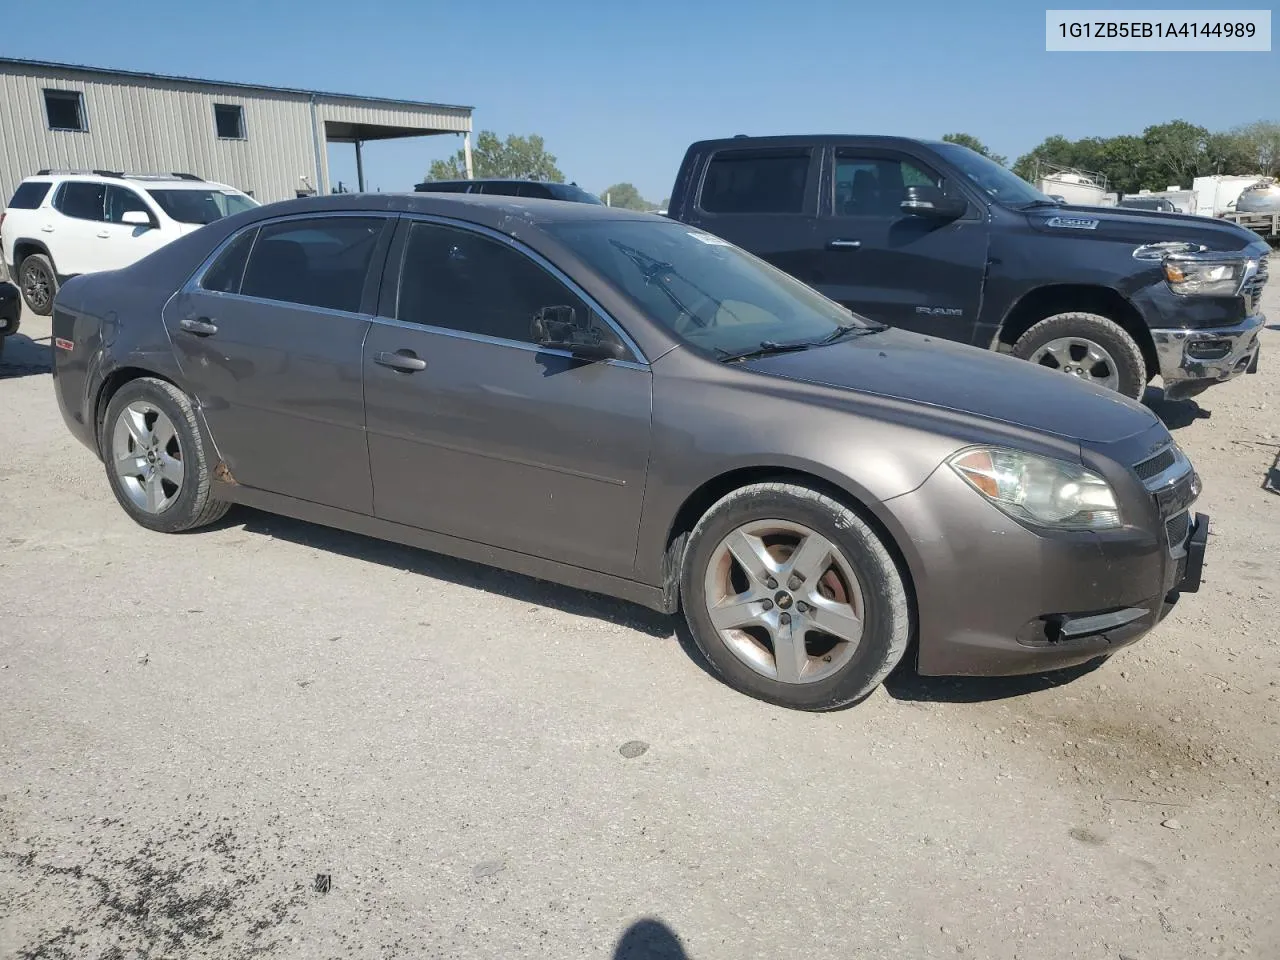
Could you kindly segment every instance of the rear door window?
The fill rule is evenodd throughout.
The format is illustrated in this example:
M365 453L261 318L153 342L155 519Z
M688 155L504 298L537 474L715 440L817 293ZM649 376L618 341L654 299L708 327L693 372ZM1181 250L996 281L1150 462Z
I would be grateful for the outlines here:
M386 222L382 217L331 217L279 222L262 227L248 259L240 291L244 296L354 313L359 312L373 254Z
M37 209L42 203L52 184L45 182L24 182L19 185L8 205L12 209Z
M722 214L803 213L810 162L810 150L779 149L775 150L724 150L715 154L708 165L700 193L699 206L704 212Z
M78 181L67 181L62 184L55 198L53 205L64 215L73 218L94 221L105 221L105 203L106 185L101 183Z

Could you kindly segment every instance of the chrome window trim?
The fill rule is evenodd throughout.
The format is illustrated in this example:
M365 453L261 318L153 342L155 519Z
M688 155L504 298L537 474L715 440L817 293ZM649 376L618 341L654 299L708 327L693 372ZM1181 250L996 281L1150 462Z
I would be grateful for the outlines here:
M545 257L515 238L483 225L430 214L407 213L402 216L403 221L430 223L476 233L499 242L532 260L567 288L601 318L631 352L637 360L611 360L603 362L620 365L637 366L648 369L650 362L635 341L608 311L578 283ZM555 355L572 356L568 351L549 350L528 342L494 337L393 318L375 316L376 321L388 321L440 333L456 333L476 341L527 348L537 352ZM401 268L397 273L396 305L398 310L399 284L402 274Z

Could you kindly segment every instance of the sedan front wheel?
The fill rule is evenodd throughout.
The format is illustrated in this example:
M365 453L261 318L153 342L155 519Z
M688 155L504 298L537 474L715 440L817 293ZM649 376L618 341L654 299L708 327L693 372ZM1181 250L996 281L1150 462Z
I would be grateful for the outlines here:
M790 483L762 483L740 488L713 505L689 536L682 573L682 605L696 644L720 676L733 687L754 697L794 709L829 710L860 700L870 694L904 657L910 633L910 614L903 579L884 543L864 520L845 505L814 489Z

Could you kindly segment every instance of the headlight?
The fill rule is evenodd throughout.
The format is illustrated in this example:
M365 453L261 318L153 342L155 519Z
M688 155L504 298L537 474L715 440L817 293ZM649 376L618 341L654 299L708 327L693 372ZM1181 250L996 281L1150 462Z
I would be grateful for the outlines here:
M1170 287L1175 293L1183 295L1221 296L1233 296L1237 293L1246 268L1246 261L1216 262L1170 258L1164 261L1164 271Z
M1032 454L1002 448L988 447L961 451L948 461L949 465L978 492L1010 517L1040 526L1058 529L1105 529L1118 527L1122 524L1114 491L1102 477L1077 465Z

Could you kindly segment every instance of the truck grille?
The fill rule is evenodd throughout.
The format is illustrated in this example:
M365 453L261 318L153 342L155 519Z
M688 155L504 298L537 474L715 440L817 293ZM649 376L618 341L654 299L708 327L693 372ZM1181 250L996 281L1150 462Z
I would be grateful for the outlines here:
M1255 315L1260 308L1261 295L1268 278L1268 255L1263 255L1260 259L1255 273L1242 288L1241 293L1245 300L1247 315Z
M1175 463L1176 458L1172 447L1167 447L1154 456L1135 465L1133 469L1140 480L1145 482L1162 473Z

